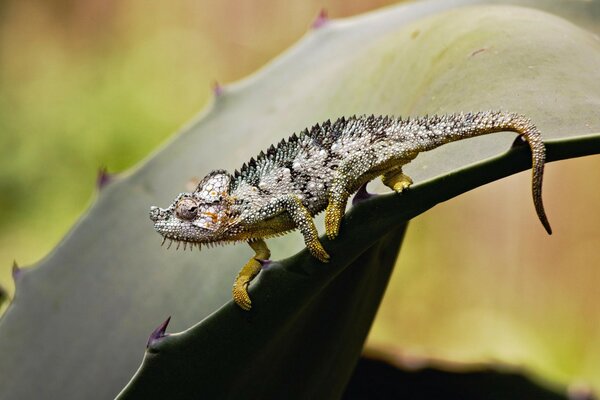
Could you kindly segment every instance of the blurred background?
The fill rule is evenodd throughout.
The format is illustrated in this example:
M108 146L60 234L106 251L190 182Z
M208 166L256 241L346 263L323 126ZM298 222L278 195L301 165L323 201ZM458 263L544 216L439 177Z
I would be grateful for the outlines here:
M215 82L225 84L247 76L297 41L307 30L322 8L333 18L343 18L397 2L381 0L295 1L256 0L251 2L194 0L155 2L141 0L6 0L0 2L0 284L12 297L13 285L10 275L13 259L21 266L32 265L52 249L94 199L98 171L105 167L110 174L125 171L148 155L202 109L210 99ZM502 360L535 367L545 378L600 386L600 343L600 211L600 160L599 156L550 164L547 170L544 199L555 234L548 239L534 214L529 191L529 173L523 173L479 189L441 205L413 221L388 292L369 338L370 348L389 350L407 365L416 365L431 357L472 362Z

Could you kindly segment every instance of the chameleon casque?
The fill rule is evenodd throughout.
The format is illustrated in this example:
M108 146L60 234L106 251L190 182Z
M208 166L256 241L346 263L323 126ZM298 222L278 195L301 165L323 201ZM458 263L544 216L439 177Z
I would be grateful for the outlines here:
M212 171L201 181L193 193L180 193L168 208L151 207L150 214L155 230L167 240L183 243L184 247L247 241L256 254L242 268L233 285L233 299L242 309L249 310L252 306L247 290L249 284L260 271L261 261L270 258L270 252L264 240L299 228L307 248L314 257L325 263L330 258L319 240L313 216L325 210L325 227L328 238L333 239L337 236L348 198L362 185L381 175L384 185L399 193L411 186L412 180L402 172L402 166L408 163L420 153L453 141L503 131L517 132L528 143L532 153L532 195L538 216L549 235L551 229L544 210L541 193L545 156L545 148L538 130L526 117L517 114L492 111L408 119L383 116L368 116L341 118L332 123L328 121L291 137L261 153L232 174L222 170Z

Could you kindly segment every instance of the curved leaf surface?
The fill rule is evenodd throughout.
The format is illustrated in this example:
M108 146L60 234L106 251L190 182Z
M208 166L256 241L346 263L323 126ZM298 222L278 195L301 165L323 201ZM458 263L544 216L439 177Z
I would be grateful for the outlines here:
M405 221L446 199L490 181L529 167L527 151L518 148L504 154L515 136L500 134L454 143L418 157L406 170L419 183L406 196L384 196L358 205L345 220L339 240L324 243L334 258L331 265L316 264L305 252L267 268L251 290L255 308L250 314L239 311L229 302L232 279L251 252L244 245L194 253L169 252L159 246L160 238L153 232L147 214L149 204L167 204L191 176L219 168L232 169L282 137L322 120L357 113L416 115L499 108L527 114L538 124L549 144L549 156L554 159L598 153L600 125L600 43L592 34L552 15L516 7L468 8L420 19L460 3L424 2L325 25L255 76L225 89L208 111L138 169L103 188L95 205L51 255L34 270L22 272L17 284L17 297L0 323L0 397L101 398L114 396L136 370L149 332L169 315L173 316L170 332L184 329L204 318L203 322L186 331L159 339L152 344L142 367L122 396L158 394L157 383L170 397L220 392L226 384L230 393L252 386L252 395L261 396L293 389L298 396L313 394L339 396L357 358L387 280ZM303 248L297 234L272 241L273 259L279 259ZM581 5L578 16L588 22L587 5ZM212 380L204 382L198 378L203 373Z

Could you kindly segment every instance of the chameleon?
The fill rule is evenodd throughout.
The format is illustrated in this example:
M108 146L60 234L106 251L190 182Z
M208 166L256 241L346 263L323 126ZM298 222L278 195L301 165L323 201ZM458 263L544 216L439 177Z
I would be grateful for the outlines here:
M539 131L528 118L520 114L497 111L475 112L406 119L388 116L355 116L324 122L269 147L232 174L224 170L214 170L204 177L193 192L179 193L168 208L150 207L150 218L156 230L170 246L174 241L188 247L246 241L256 253L242 268L234 282L232 293L234 302L245 310L251 310L251 300L248 294L248 286L261 270L262 262L270 258L270 251L265 240L298 229L310 254L323 263L328 262L330 257L320 242L313 218L317 214L325 210L325 232L330 241L337 237L349 196L371 180L381 176L383 184L400 194L414 182L403 172L402 168L420 153L454 141L497 132L508 131L516 133L529 144L532 155L532 196L537 215L548 234L552 233L542 202L542 185L545 157L545 147Z

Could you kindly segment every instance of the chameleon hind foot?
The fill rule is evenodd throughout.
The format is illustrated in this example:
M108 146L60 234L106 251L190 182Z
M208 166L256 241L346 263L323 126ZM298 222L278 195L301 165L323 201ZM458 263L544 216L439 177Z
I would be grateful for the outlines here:
M251 301L248 292L248 287L251 281L257 276L261 269L262 265L258 260L268 259L270 256L270 251L263 239L249 242L249 244L255 252L255 256L249 259L249 261L243 266L235 280L232 290L233 300L239 307L247 311L251 309Z
M400 193L406 189L409 188L413 181L410 177L406 175L401 171L397 171L390 173L384 174L382 178L382 182L388 187L398 193Z

